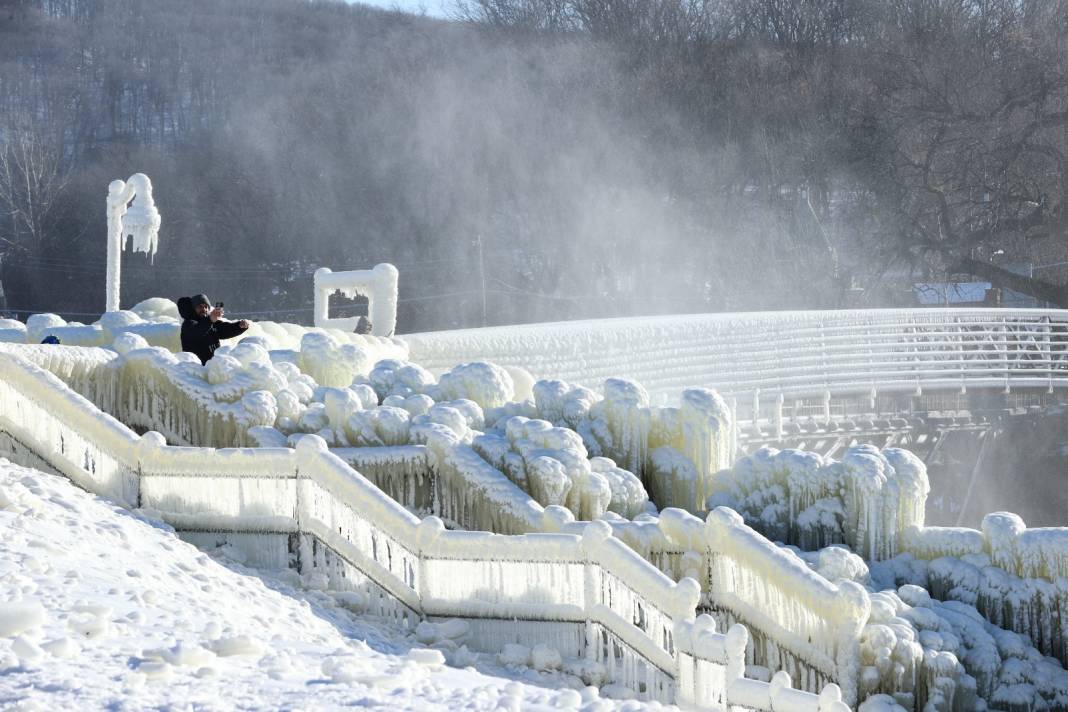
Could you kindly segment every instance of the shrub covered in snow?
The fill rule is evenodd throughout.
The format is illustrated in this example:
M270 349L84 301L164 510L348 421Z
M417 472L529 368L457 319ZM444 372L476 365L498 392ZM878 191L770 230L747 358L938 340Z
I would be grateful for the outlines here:
M881 451L869 444L849 448L839 462L807 451L764 448L738 460L731 469L718 472L715 478L716 493L709 498L709 507L727 505L742 514L746 521L770 538L811 550L836 543L845 543L867 559L876 560L893 556L901 547L903 534L908 528L923 525L924 507L929 487L924 463L907 451L890 447Z
M485 460L501 471L543 506L560 505L567 507L578 519L591 520L604 516L609 511L626 518L631 518L648 508L648 497L639 479L633 474L616 466L612 460L602 457L590 457L582 439L574 430L551 425L548 421L512 416L473 440L472 446Z

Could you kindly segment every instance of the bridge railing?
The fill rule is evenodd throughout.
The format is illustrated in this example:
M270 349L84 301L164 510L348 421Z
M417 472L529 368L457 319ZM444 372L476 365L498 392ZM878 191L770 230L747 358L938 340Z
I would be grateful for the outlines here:
M406 335L411 359L432 370L443 370L463 361L486 360L509 366L538 365L534 376L594 385L612 376L638 380L653 394L675 395L681 388L693 386L712 388L744 405L755 397L763 399L817 397L828 391L835 395L932 389L1043 387L1068 387L1068 310L953 309L900 309L691 315L550 323Z
M713 709L744 708L755 700L773 710L777 695L795 710L842 710L835 687L818 696L753 681L737 684L744 673L744 648L696 625L694 615L701 589L692 579L676 583L614 538L607 523L592 523L578 536L564 534L512 536L473 532L447 532L438 518L418 519L327 450L324 441L312 435L296 448L213 449L166 446L162 435L150 431L140 438L46 371L13 354L0 354L0 434L84 487L126 505L152 508L179 529L259 536L266 542L297 539L296 553L304 572L325 571L333 588L362 588L375 611L400 617L449 616L471 620L477 639L499 641L521 623L529 641L548 634L550 644L574 643L569 651L604 665L617 680L647 699L690 702ZM507 576L517 570L526 573L521 579Z

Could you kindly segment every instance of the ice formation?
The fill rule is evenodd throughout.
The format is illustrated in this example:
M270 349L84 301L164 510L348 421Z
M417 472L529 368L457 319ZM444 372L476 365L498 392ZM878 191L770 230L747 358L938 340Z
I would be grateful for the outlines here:
M510 537L473 532L448 532L433 516L421 522L327 451L326 441L313 435L301 438L295 451L286 449L212 450L167 447L157 432L138 437L65 387L60 380L18 356L0 355L10 375L0 382L0 402L23 401L27 407L0 412L3 429L42 452L52 452L52 464L86 487L128 502L151 506L180 528L234 532L223 539L261 561L285 566L288 536L271 533L296 529L300 534L298 561L307 585L318 588L326 580L351 586L379 614L408 619L412 614L461 616L479 624L470 634L472 642L492 646L502 635L488 621L516 618L561 621L558 634L551 624L529 629L525 635L548 636L537 658L550 667L559 652L564 670L573 654L586 660L575 671L603 670L596 679L615 682L651 698L680 697L704 704L729 701L731 694L782 697L789 686L749 681L731 686L744 672L741 647L709 642L716 637L706 625L701 637L686 633L701 591L696 581L684 580L677 585L613 537L608 523L594 521L580 537L569 534L538 534ZM792 690L800 709L837 709L833 689L823 698ZM139 356L147 362L173 357L124 337L125 359ZM254 344L231 356L230 368L266 365ZM443 440L448 435L463 447L453 430L436 422L427 426ZM674 680L678 655L685 655L689 678ZM474 404L454 410L466 419L478 416ZM593 631L606 645L594 644L581 631ZM547 436L564 438L563 445L577 445L574 434ZM723 685L695 684L706 679L723 679ZM546 592L543 585L552 579L560 584Z
M603 383L603 395L583 386L574 386L558 380L539 380L533 387L534 413L555 425L569 428L580 434L590 455L608 457L622 468L639 476L645 488L661 506L676 506L699 511L710 492L713 473L732 463L736 439L730 410L718 395L706 389L687 389L682 392L680 407L651 407L645 389L638 383L624 379L609 378Z
M721 505L732 507L769 538L811 550L842 542L871 561L887 558L901 550L904 533L911 527L923 526L924 506L929 489L925 465L907 450L888 448L881 451L868 444L847 449L839 462L811 452L763 448L738 460L731 469L719 472L715 477L715 492L709 500L710 507Z
M473 439L472 446L480 455L543 506L564 505L579 519L590 520L601 518L609 511L629 519L650 507L645 490L635 475L617 466L612 460L602 457L590 458L581 437L573 430L554 426L547 421L517 416L498 422L497 427Z
M407 359L402 343L328 331L267 328L223 350L206 367L159 346L159 334L175 328L167 301L154 300L86 327L43 315L26 325L0 324L0 334L20 343L65 327L74 343L108 337L110 350L26 345L0 348L0 359L19 372L0 384L0 403L25 402L16 412L0 411L0 426L52 453L53 463L82 485L126 502L148 501L178 528L228 532L227 541L276 566L287 566L292 532L305 585L313 588L348 579L352 602L378 614L423 622L423 635L448 656L475 649L494 650L508 664L562 670L586 682L643 691L649 697L763 709L839 709L842 701L869 709L1022 709L1064 706L1063 580L1068 576L1066 530L1029 530L1013 514L990 515L980 531L923 527L926 469L908 451L857 446L835 461L800 451L761 450L733 464L736 424L732 407L712 390L685 389L676 406L653 405L641 384L610 377L599 390L555 380L535 381L519 368L472 360L439 375ZM258 445L251 449L171 448L157 432L137 438L122 423L162 432L174 444ZM694 613L708 611L722 630L740 621L747 632L741 650ZM124 422L109 420L27 362L29 358ZM468 628L454 638L432 627L460 617ZM491 622L515 618L532 621L506 630ZM811 692L837 681L822 697L792 689L792 682ZM528 646L508 649L518 629ZM745 677L740 655L749 655L753 676ZM445 525L497 532L446 531ZM713 508L704 521L684 510L698 511Z

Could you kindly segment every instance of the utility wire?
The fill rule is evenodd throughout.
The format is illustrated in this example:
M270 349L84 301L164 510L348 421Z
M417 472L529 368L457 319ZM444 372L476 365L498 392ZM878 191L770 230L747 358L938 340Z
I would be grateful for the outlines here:
M163 269L173 273L187 274L220 275L240 273L252 273L293 272L299 275L306 269L311 273L315 269L284 265L271 265L252 267L242 266L226 267L186 263L157 263L153 265L133 264L122 264L122 271L153 272ZM31 266L37 269L57 271L64 269L76 270L80 274L95 273L106 268L106 263L97 261L72 261L60 258L41 258L33 257L9 262L15 266ZM409 270L427 269L442 264L466 262L467 258L452 258L448 259L431 260L394 264L398 269ZM346 266L330 267L335 271L366 270L367 266L350 265Z

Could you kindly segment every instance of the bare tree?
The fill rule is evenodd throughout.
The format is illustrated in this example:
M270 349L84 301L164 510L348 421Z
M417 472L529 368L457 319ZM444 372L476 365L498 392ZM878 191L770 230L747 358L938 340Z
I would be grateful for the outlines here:
M0 255L18 254L29 255L40 254L56 236L50 233L50 227L55 223L57 207L70 179L70 163L64 160L62 145L57 141L50 141L29 121L25 119L20 121L10 120L0 132L0 209L5 219L0 224Z
M1016 3L978 3L968 9L963 2L926 3L926 16L939 6L938 20L917 36L899 35L883 56L884 64L863 112L862 171L875 189L884 214L882 236L903 262L944 275L973 275L1046 301L1068 307L1068 286L1017 273L1002 263L1012 261L1068 259L1068 124L1068 60L1058 48L1064 40L1064 26L1027 13ZM910 8L901 3L895 24L912 25Z

